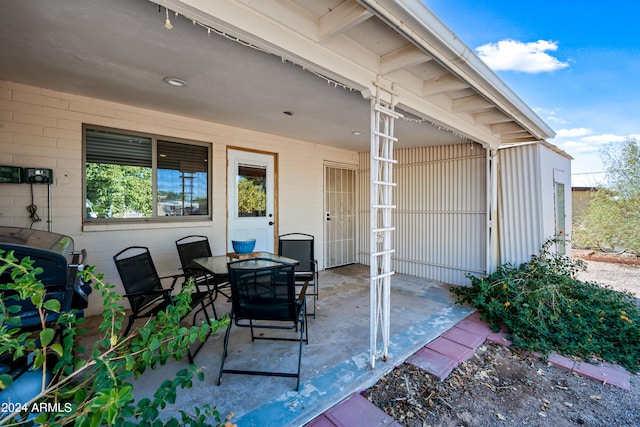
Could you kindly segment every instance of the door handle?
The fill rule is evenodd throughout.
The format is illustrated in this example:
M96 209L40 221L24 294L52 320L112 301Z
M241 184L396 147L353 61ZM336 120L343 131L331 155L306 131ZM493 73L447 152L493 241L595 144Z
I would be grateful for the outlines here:
M273 224L274 226L274 222L273 221L269 221L268 225L272 226Z

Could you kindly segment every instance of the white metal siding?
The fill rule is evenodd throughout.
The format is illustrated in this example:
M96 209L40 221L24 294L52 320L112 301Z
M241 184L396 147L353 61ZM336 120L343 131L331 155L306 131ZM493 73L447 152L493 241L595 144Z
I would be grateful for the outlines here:
M484 274L486 267L486 151L477 147L472 151L470 143L445 146L412 148L395 150L394 157L399 161L394 171L397 184L394 203L397 207L394 213L395 241L394 271L448 283L461 285L469 283L466 274ZM368 264L369 198L369 153L361 153L359 163L360 171L358 180L359 234L359 263Z
M543 241L543 212L540 194L541 195L539 146L535 144L499 150L499 218L500 252L500 264L509 263L518 264L529 260L532 254L537 253ZM551 195L554 189L550 188Z
M565 221L567 237L570 240L571 230L571 196L570 192L571 160L541 144L528 144L499 150L499 216L500 264L509 263L516 265L529 260L532 254L537 254L542 244L554 235L556 222L555 193L555 182L563 183L565 187ZM566 248L566 253L570 253L570 242Z

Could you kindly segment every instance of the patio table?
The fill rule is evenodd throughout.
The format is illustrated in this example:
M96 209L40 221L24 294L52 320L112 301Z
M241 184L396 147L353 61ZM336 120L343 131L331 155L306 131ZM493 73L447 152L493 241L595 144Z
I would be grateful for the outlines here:
M225 255L195 258L193 262L212 274L217 282L228 280L228 270L227 263L239 260ZM269 252L258 252L253 254L252 258L243 258L242 261L254 261L251 263L247 263L245 267L261 268L270 267L278 264L268 260L272 260L291 265L299 265L299 260L277 255Z

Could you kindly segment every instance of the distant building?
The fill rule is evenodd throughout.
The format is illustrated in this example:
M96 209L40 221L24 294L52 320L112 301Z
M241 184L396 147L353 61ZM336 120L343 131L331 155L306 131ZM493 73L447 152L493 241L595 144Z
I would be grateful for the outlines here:
M572 187L572 204L573 220L575 221L578 215L585 209L589 206L594 193L597 191L597 187Z

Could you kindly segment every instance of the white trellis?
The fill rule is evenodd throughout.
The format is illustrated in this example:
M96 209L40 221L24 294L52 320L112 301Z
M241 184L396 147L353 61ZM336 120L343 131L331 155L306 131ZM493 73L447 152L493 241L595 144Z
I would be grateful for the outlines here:
M382 355L383 360L387 361L390 336L390 289L391 277L394 273L391 267L391 259L394 252L392 232L396 229L392 226L393 196L393 189L396 185L393 181L393 167L397 162L393 157L393 143L398 140L394 136L394 120L403 116L395 111L395 92L376 85L376 97L371 99L371 139L370 162L370 339L371 367L375 369L375 360ZM377 348L379 329L382 337L382 349Z

